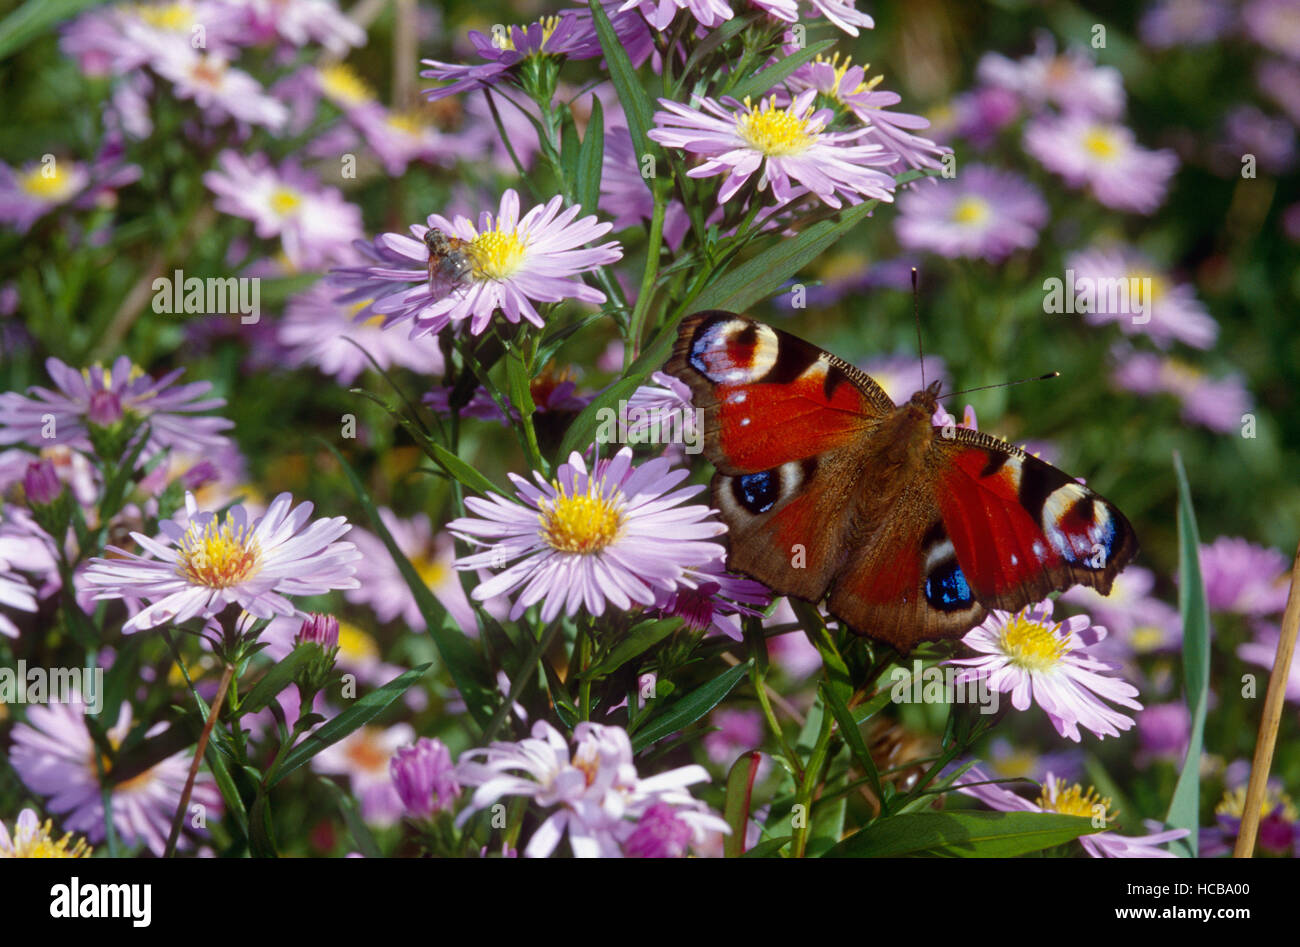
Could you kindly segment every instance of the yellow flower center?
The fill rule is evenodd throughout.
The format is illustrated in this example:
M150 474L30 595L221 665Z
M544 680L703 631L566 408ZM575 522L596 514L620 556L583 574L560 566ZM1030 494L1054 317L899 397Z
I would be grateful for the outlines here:
M319 78L323 93L337 103L348 105L358 105L374 100L374 94L371 88L350 65L339 63L319 70Z
M168 4L136 4L133 8L134 15L153 28L178 32L187 30L193 22L193 11L189 3L170 3Z
M748 111L737 119L737 129L740 136L757 151L769 156L786 156L799 154L807 150L815 141L821 127L811 127L811 106L801 116L788 109L777 109L774 96L758 106L751 106L747 97L744 103Z
M443 563L421 556L417 556L411 560L414 568L423 583L430 588L436 588L446 581L450 571Z
M1267 787L1261 811L1265 817L1281 804L1283 808L1283 818L1288 822L1295 822L1300 816L1290 797L1284 793L1280 793L1272 787ZM1243 816L1247 787L1241 786L1235 789L1227 791L1215 809L1216 815L1225 815L1238 818Z
M344 657L355 663L364 663L378 659L380 655L379 646L373 637L355 625L349 622L340 621L338 643L340 656Z
M52 821L48 819L29 837L15 832L13 838L13 849L11 853L0 852L0 857L23 858L89 858L93 850L87 844L85 838L79 838L73 845L71 833L66 833L56 841L52 835Z
M543 41L541 45L543 51L561 21L558 16L542 17L538 22L542 26L543 36ZM499 41L501 50L515 51L516 47L513 42L513 30L507 29ZM528 27L521 27L526 33ZM538 55L535 51L532 55Z
M302 199L298 193L288 188L280 187L273 192L269 202L273 211L279 215L284 216L291 214L301 205Z
M1086 792L1077 783L1067 788L1063 788L1063 782L1056 782L1054 797L1050 787L1045 787L1036 803L1041 808L1046 811L1089 818L1097 817L1108 823L1114 820L1117 814L1111 812L1111 798L1101 797L1091 785Z
M819 55L813 60L817 63L829 64L832 68L835 79L835 86L831 94L836 100L840 100L842 94L855 95L870 91L883 81L883 74L867 80L865 78L866 72L871 66L867 63L863 63L864 80L851 90L842 90L841 86L845 75L852 65L850 56L845 56L840 64L840 53L836 52L829 58Z
M218 90L222 84L226 70L226 66L224 62L209 56L203 56L194 66L190 72L192 78L198 82Z
M589 483L586 492L570 495L555 482L558 494L553 501L542 501L542 510L539 516L540 536L553 548L564 553L591 554L604 549L617 539L623 524L623 518L620 497L606 497L598 492L598 486L594 481Z
M1004 756L999 757L995 764L995 768L1000 775L1008 777L1027 777L1033 772L1038 759L1032 752L1021 749L1015 749Z
M59 161L49 165L42 164L19 176L19 188L32 196L49 201L60 201L69 196L73 183L68 175L63 174Z
M1120 147L1114 131L1102 125L1093 127L1084 137L1083 142L1084 148L1095 157L1102 160L1111 160L1119 153Z
M261 549L248 528L236 526L228 513L223 523L214 517L202 531L194 527L182 539L176 573L192 583L213 588L226 588L244 581L257 573L260 567Z
M377 741L380 732L377 728L365 727L358 738L346 748L345 755L361 770L370 772L387 771L390 755Z
M954 223L970 225L977 225L982 223L990 216L991 210L989 203L981 198L969 195L960 199L953 208L951 218Z
M1156 626L1142 626L1134 629L1130 637L1130 643L1135 652L1142 653L1148 653L1155 650L1161 646L1165 639L1165 633Z
M419 112L406 111L408 112L395 112L388 115L385 123L396 132L412 136L418 136L430 125Z
M1066 652L1069 636L1062 638L1054 634L1060 625L1047 626L1031 620L1022 612L1006 624L1000 635L1000 647L1013 665L1028 670L1047 670L1055 666Z
M498 224L496 229L479 234L469 245L468 249L474 262L474 271L477 278L500 280L507 279L517 271L526 256L527 244L516 232L503 232Z

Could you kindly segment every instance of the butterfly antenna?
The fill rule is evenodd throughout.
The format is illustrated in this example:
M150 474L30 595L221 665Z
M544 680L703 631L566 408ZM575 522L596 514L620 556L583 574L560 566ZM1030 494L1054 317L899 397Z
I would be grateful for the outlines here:
M913 292L914 314L918 343L918 358L920 363L921 379L921 390L925 390L926 386L925 381L921 326L919 316L919 308L918 271L916 267L911 267L911 281Z
M1029 382L1056 378L1060 376L1060 371L1054 371L1043 375L1031 377L1013 381L975 387L946 393L944 397L950 397L971 392L996 388L1009 387Z

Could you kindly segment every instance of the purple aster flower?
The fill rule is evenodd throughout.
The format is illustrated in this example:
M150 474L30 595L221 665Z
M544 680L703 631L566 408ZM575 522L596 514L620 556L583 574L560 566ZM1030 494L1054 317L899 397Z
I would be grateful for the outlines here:
M1257 849L1269 855L1295 857L1300 851L1300 814L1291 799L1276 782L1270 781L1266 789L1256 841ZM1241 786L1227 791L1215 809L1215 827L1201 829L1200 854L1204 857L1218 857L1231 853L1239 836L1247 788Z
M409 746L415 739L414 729L403 721L386 728L370 725L355 730L339 741L327 747L312 758L311 766L316 772L348 777L352 794L357 798L362 818L367 822L382 826L395 824L403 815L405 807L390 771L391 762L402 747Z
M343 55L349 48L363 46L366 41L365 31L340 10L334 0L228 0L244 13L243 25L245 41L251 44L258 44L278 39L295 47L302 47L315 42L337 56Z
M1138 25L1138 32L1143 42L1155 48L1162 49L1178 46L1197 46L1212 43L1228 32L1233 20L1233 10L1221 0L1159 0L1144 11Z
M246 72L230 66L222 54L196 50L187 43L181 45L170 43L157 51L152 64L155 71L172 84L172 92L178 99L192 100L203 113L206 121L220 122L229 118L241 123L264 126L274 132L282 128L290 115L284 104L267 94L259 82Z
M469 402L459 407L458 414L462 417L466 417L484 421L492 421L502 425L510 423L500 407L484 387L480 386L472 392ZM435 387L422 397L421 402L442 416L451 416L450 398L454 388L446 387ZM518 413L511 407L512 418Z
M617 10L621 12L638 9L655 31L662 32L668 29L679 10L688 10L691 16L703 27L710 28L732 19L734 15L733 10L725 0L626 0Z
M292 509L292 495L283 492L272 503L265 514L253 522L242 504L229 509L222 518L211 512L200 512L192 495L187 494L185 510L159 525L160 535L152 539L134 531L131 536L147 555L140 555L109 545L113 558L93 558L84 578L99 589L96 600L127 598L152 603L124 624L123 632L147 629L165 623L179 624L193 617L213 617L232 603L258 618L298 614L286 595L316 595L357 586L352 563L361 556L352 543L335 541L351 528L342 516L309 523L313 505L309 502Z
M1142 395L1165 393L1175 396L1182 405L1181 415L1186 422L1199 425L1220 433L1239 432L1244 414L1250 410L1251 398L1240 376L1235 374L1213 380L1203 371L1181 360L1148 353L1117 350L1117 365L1112 378L1118 387Z
M1148 706L1137 713L1137 731L1141 748L1138 758L1139 766L1152 759L1166 759L1178 762L1186 755L1191 727L1190 713L1184 701L1179 700L1171 703Z
M550 483L536 473L537 486L511 473L520 502L495 495L464 501L475 517L463 517L448 524L449 531L484 550L456 561L459 569L504 569L477 588L472 597L482 600L519 591L509 617L516 621L525 609L541 601L541 620L550 622L562 609L572 617L582 606L590 615L602 615L607 604L619 609L655 605L656 591L695 585L686 572L725 557L724 547L708 540L725 532L725 526L712 518L713 511L704 505L680 505L704 487L696 485L675 489L690 474L686 469L671 470L667 460L658 458L633 469L631 448L623 448L611 459L598 462L591 473L576 450Z
M1021 109L1019 98L1011 91L997 86L980 86L973 90L954 96L950 102L931 114L934 123L933 134L944 141L953 136L964 139L977 148L984 149L991 146L1000 132L1018 119Z
M1036 801L1031 801L998 784L988 782L989 776L978 767L972 767L957 783L958 791L975 798L991 808L1000 811L1052 812L1061 814L1104 819L1108 824L1116 818L1110 811L1110 798L1101 798L1091 786L1086 792L1078 783L1069 785L1048 772ZM1079 837L1079 842L1090 857L1123 857L1128 858L1177 857L1160 846L1188 835L1187 829L1155 831L1145 836L1125 836L1108 829L1103 831Z
M1300 60L1300 8L1291 0L1250 0L1241 11L1241 18L1246 34L1262 46L1279 53L1292 60Z
M1254 616L1272 615L1285 609L1289 592L1290 560L1277 550L1254 544L1241 537L1220 537L1210 544L1201 546L1199 559L1210 610Z
M280 238L287 260L294 268L311 269L351 257L348 245L362 236L360 208L344 200L338 189L321 186L317 178L290 160L277 167L261 152L247 158L227 149L217 157L220 170L204 173L204 183L217 195L216 208L222 212L253 221L255 234L262 239Z
M420 72L421 76L450 84L423 91L431 101L477 89L490 88L512 72L514 68L530 58L591 53L592 32L587 29L577 11L566 11L558 15L547 17L527 25L511 25L504 34L489 36L477 31L470 31L469 39L483 63L468 65L441 62L436 60L422 60L430 69Z
M887 167L898 159L880 144L854 144L872 131L868 127L849 132L826 132L834 115L830 109L813 110L817 91L810 88L798 94L787 108L778 108L774 96L755 105L726 97L721 103L709 98L698 100L698 111L666 99L658 100L665 110L655 113L656 127L647 134L660 144L703 156L708 160L687 173L698 178L726 175L717 197L720 206L730 200L758 171L757 190L771 189L773 198L781 205L810 192L827 205L839 209L843 199L854 205L865 199L893 200L894 178L870 166Z
M612 229L617 232L630 227L644 227L651 219L653 212L653 196L647 180L643 177L626 128L616 125L607 129L601 178L600 209L613 218ZM690 226L689 216L680 201L673 199L666 205L662 236L671 250L677 250Z
M373 635L347 620L337 620L336 666L339 671L354 675L359 684L378 687L400 675L406 669L383 660L379 643ZM261 632L259 642L266 644L265 655L272 660L280 661L294 650L303 622L297 615L289 617L277 616ZM428 701L421 688L411 688L405 693L406 703L414 710L422 710Z
M412 746L398 748L391 758L389 766L392 783L405 808L406 815L419 818L430 818L435 812L450 810L455 804L461 791L449 749L438 739L421 738Z
M1296 160L1296 130L1289 121L1282 118L1271 118L1253 105L1241 105L1230 110L1224 120L1223 143L1221 147L1223 172L1228 176L1235 177L1241 175L1243 155L1252 155L1256 158L1259 170L1271 175L1281 175L1290 170Z
M896 153L901 161L914 168L937 168L941 165L937 158L952 149L911 133L908 129L923 129L929 127L929 121L922 117L905 113L889 111L888 107L902 101L898 93L877 89L884 76L867 79L864 66L853 65L849 56L841 61L837 52L829 60L820 56L795 71L786 82L795 93L812 87L821 95L845 106L862 122L872 129L866 140L877 143Z
M436 126L431 116L424 110L392 111L376 104L351 111L350 117L367 144L377 155L390 176L400 176L410 164L418 162L448 164L458 157L477 161L482 155L477 142L455 136L443 134Z
M915 355L901 354L878 357L864 363L862 367L893 401L900 404L905 402L914 392L922 390L922 363ZM924 377L927 382L943 381L943 389L952 388L944 360L940 357L932 355L925 360Z
M648 808L624 843L623 852L626 857L643 858L679 858L685 856L693 835L691 827L679 818L672 807L662 803L655 803Z
M118 3L91 10L74 19L63 29L60 44L62 51L77 60L83 72L89 76L123 75L150 63L158 51L171 47L191 47L196 27L202 27L207 51L233 55L242 39L242 17L229 0L169 0L161 3Z
M301 623L294 639L295 646L305 644L314 645L326 651L339 647L339 620L332 615L317 613L309 613Z
M477 620L454 567L455 551L451 536L445 533L434 534L427 516L421 512L408 519L400 519L388 509L380 507L379 513L385 527L425 584L434 594L464 633L475 636L478 631ZM427 625L414 597L384 544L377 536L358 528L351 537L361 554L356 573L359 586L344 593L348 601L369 606L382 623L398 619L413 631L422 632Z
M24 612L35 613L38 608L35 592L26 578L15 571L15 565L8 555L7 550L8 542L0 536L0 606L16 609ZM16 639L20 633L17 625L0 610L0 635Z
M771 592L759 582L726 572L718 559L699 568L690 568L685 571L695 587L680 586L671 591L661 589L656 591L656 606L661 614L682 617L688 630L707 631L723 635L735 641L744 639L739 616L759 617L771 600Z
M15 821L12 837L3 822L0 822L0 859L9 858L89 858L93 851L87 844L84 838L74 840L71 832L66 833L60 838L55 837L52 820L47 819L41 823L34 809L24 808Z
M1071 254L1065 265L1073 274L1077 311L1086 311L1085 318L1090 324L1098 325L1116 322L1127 335L1146 335L1162 349L1177 341L1205 350L1213 345L1218 333L1218 325L1197 297L1191 284L1174 282L1145 255L1131 248L1120 246L1107 248L1097 247ZM1085 301L1081 294L1091 289L1093 298ZM1128 292L1112 292L1112 286Z
M1114 209L1150 214L1163 202L1170 179L1178 167L1178 158L1169 150L1150 151L1139 146L1132 131L1124 125L1109 123L1081 114L1069 114L1058 117L1046 116L1035 119L1025 127L1024 148L1048 169L1060 175L1073 187L1087 186L1099 202Z
M377 104L378 100L374 90L352 66L342 61L315 67L300 75L306 80L308 88L316 94L323 97L345 113Z
M1242 660L1263 667L1271 672L1276 662L1280 631L1278 626L1265 622L1258 622L1255 626L1252 640L1239 645L1236 654ZM1300 660L1293 659L1289 669L1289 673L1285 686L1285 699L1294 703L1300 703Z
M39 219L57 208L68 205L83 194L90 183L90 172L82 162L56 160L49 162L31 162L18 171L0 160L0 223L11 227L21 234L26 232Z
M234 423L224 418L195 416L200 412L224 406L223 398L202 398L213 387L206 381L172 387L184 370L180 368L156 380L136 368L126 356L120 356L109 370L98 364L79 371L52 357L46 361L46 368L57 390L33 386L27 396L14 392L0 394L0 445L22 443L38 448L62 443L83 451L91 449L87 424L110 425L126 415L146 421L150 427L150 443L145 452L149 456L164 448L202 452L222 448L230 443L220 432L232 427Z
M1075 47L1058 54L1055 42L1050 34L1041 31L1036 38L1034 53L1015 62L997 53L986 53L977 65L977 78L982 85L1005 89L1017 95L1029 111L1036 112L1049 104L1067 113L1077 113L1079 117L1106 120L1118 119L1126 105L1122 78L1116 67L1098 66L1085 48Z
M29 504L33 506L45 506L54 502L64 492L64 488L52 463L47 458L29 463L23 478L24 493Z
M949 257L980 257L996 263L1018 249L1029 249L1037 244L1039 230L1047 223L1048 207L1034 187L1018 175L982 165L967 165L953 181L913 188L899 198L895 227L902 245L911 249L927 250Z
M1071 780L1082 778L1085 755L1079 747L1069 746L1052 752L1038 753L1022 740L1013 741L1005 737L994 737L989 744L989 764L997 778L1026 779L1041 783L1049 773Z
M1079 743L1081 725L1100 737L1115 736L1133 726L1133 719L1107 705L1106 700L1140 711L1142 705L1135 700L1137 688L1108 674L1112 666L1095 659L1086 651L1107 636L1106 628L1092 625L1087 615L1077 615L1058 622L1052 620L1053 603L1050 599L1014 614L993 608L985 620L962 639L963 644L981 654L977 657L951 660L944 663L967 668L958 674L958 683L984 678L989 689L1011 694L1013 707L1023 712L1034 702L1044 709L1058 734Z
M859 35L858 26L868 30L874 28L874 22L872 17L856 9L856 0L807 0L814 13L823 16L840 29L851 36Z
M1086 611L1109 630L1108 636L1094 647L1093 654L1104 660L1122 663L1131 662L1134 656L1173 651L1182 646L1182 621L1176 608L1152 595L1156 577L1150 570L1130 565L1117 576L1109 594L1104 596L1094 589L1084 586L1074 586L1061 595L1061 601Z
M552 810L532 836L524 850L525 857L549 857L566 835L575 857L618 857L650 807L658 804L669 807L700 842L708 831L727 832L727 824L687 793L686 787L709 779L706 769L693 764L645 778L638 775L627 733L622 728L582 722L574 730L572 748L550 724L540 720L533 725L530 737L515 743L494 742L491 746L463 753L456 772L462 785L476 787L470 802L457 819L457 825L506 796L524 796L541 808ZM641 851L647 840L642 835L634 850Z
M519 195L511 188L502 195L499 214L481 213L477 227L462 215L450 220L436 213L427 218L428 226L412 225L410 235L383 233L370 245L358 241L357 248L374 262L370 265L336 268L334 284L349 290L341 299L349 302L374 299L362 312L386 315L386 328L409 319L413 321L412 337L438 332L447 326L470 320L470 333L480 335L498 310L513 324L525 319L541 328L545 323L532 302L556 302L570 298L595 305L606 301L603 293L577 280L578 275L622 259L622 249L617 241L586 249L584 245L608 233L612 226L591 216L576 219L582 208L575 204L563 210L560 195L520 216ZM433 228L455 241L469 268L463 279L449 287L429 278L430 249L424 235Z
M286 348L289 365L312 364L344 385L349 385L363 372L372 367L369 355L382 370L398 364L424 375L442 375L444 365L442 352L435 338L411 340L394 333L383 331L374 317L359 322L355 316L366 306L364 302L347 305L336 301L337 290L322 280L309 289L289 298L284 317L277 325L277 339Z
M16 725L12 734L13 746L8 758L15 772L31 792L48 797L47 810L62 815L63 826L67 831L85 834L93 844L105 839L103 796L96 765L98 750L86 725L87 706L79 702L31 705L27 710L27 722ZM130 847L142 843L157 857L164 853L167 837L190 767L189 755L181 750L134 777L111 785L109 790L115 834ZM210 776L201 771L193 787L190 803L205 806L213 815L220 810L221 798ZM116 725L107 731L108 742L116 748L133 728L131 706L124 701ZM146 730L145 737L154 737L168 728L164 722ZM180 845L189 844L182 834Z
M1256 82L1262 92L1281 107L1294 126L1300 126L1300 66L1293 62L1281 60L1266 60L1258 64L1256 71Z
M705 735L702 742L711 761L720 766L729 767L740 754L761 746L764 738L764 723L761 712L751 709L722 708L714 711L710 717L710 723L715 729Z

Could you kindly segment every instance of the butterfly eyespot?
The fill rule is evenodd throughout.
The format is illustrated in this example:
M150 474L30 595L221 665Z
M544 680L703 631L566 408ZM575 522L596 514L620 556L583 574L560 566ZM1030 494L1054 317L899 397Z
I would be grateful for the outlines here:
M778 471L773 470L750 474L742 475L734 480L734 489L736 500L750 512L756 514L766 512L774 506L780 495L780 480Z
M925 598L934 608L944 611L958 611L967 609L973 602L973 597L968 583L958 564L951 559L941 564L927 575L924 588Z

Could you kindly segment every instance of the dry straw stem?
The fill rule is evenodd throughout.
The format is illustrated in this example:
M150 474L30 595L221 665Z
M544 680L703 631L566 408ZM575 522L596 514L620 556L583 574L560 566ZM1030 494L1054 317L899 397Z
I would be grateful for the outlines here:
M1267 781L1283 709L1286 688L1300 624L1300 548L1298 548L1291 575L1291 584L1274 663L1270 676L1253 760L1244 809L1233 857L1244 858L1252 857L1266 791Z

